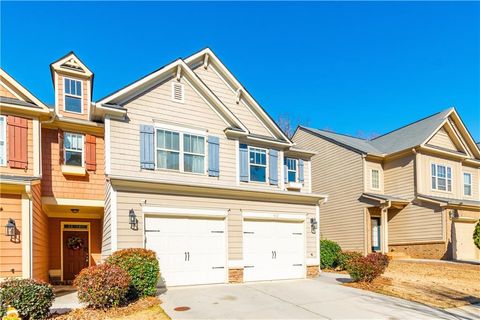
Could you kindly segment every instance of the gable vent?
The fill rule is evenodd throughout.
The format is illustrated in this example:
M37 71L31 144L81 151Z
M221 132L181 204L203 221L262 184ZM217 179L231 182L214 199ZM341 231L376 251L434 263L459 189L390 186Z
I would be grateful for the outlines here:
M184 85L179 83L174 83L176 82L172 83L172 99L176 101L183 102L184 100Z

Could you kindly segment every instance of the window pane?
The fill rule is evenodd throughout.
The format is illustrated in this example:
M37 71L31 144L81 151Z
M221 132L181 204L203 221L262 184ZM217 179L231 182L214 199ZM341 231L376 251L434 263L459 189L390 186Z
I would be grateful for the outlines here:
M188 154L184 154L184 171L187 172L200 173L204 173L205 169L204 164L204 156L200 156Z
M72 144L72 140L73 138L71 134L67 133L66 133L64 137L64 145L66 149L71 149Z
M179 170L179 154L178 152L174 152L158 150L157 153L157 167L166 169Z
M65 164L67 165L78 166L82 166L82 154L81 152L73 151L66 151L65 154Z
M184 152L188 152L191 153L192 151L191 141L192 137L190 135L186 134L184 134L184 140L183 138L184 144Z
M436 178L434 177L432 177L432 189L436 189L437 188L436 185Z
M193 153L204 154L205 152L205 145L204 138L202 137L198 137L198 136L192 141Z
M296 172L294 171L288 171L288 182L296 182Z
M431 165L432 175L432 176L436 176L436 166L437 165L433 164Z
M467 173L464 173L464 183L470 185L471 183L471 175Z
M161 130L157 130L157 147L160 148L165 148L165 131Z
M447 180L448 191L451 191L452 189L452 183L450 179Z
M69 94L71 93L70 84L70 79L65 79L64 84L65 82L65 93Z
M81 82L79 81L75 81L76 85L76 95L80 96L82 95L81 90Z
M170 149L179 151L180 150L179 145L179 133L173 132L171 134L170 147L171 145Z
M266 180L266 167L263 167L252 165L250 167L250 180L252 181L265 182Z
M67 111L80 113L82 112L81 107L81 99L79 98L67 96L65 96L65 110Z
M438 177L442 177L442 178L446 177L446 173L445 168L444 166L437 166L438 173Z
M446 179L444 178L439 178L437 179L438 185L438 189L441 190L446 191Z
M449 167L447 167L447 178L451 179L451 168Z
M471 185L464 185L464 194L468 196L471 196Z

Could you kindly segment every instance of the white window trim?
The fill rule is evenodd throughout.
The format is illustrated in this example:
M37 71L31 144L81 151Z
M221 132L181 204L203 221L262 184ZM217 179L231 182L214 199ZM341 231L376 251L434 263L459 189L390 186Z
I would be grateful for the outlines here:
M269 182L269 169L268 171L269 165L269 155L268 150L269 149L252 146L248 146L247 153L248 151L248 179L249 183L268 184ZM264 165L254 164L254 166L264 166L265 168L265 180L264 182L260 181L255 181L251 180L250 173L250 168L251 164L250 161L250 150L252 149L261 150L265 151L266 159L266 164Z
M291 183L292 181L289 181L288 174L290 172L295 172L295 181L293 181L295 183L299 181L298 168L299 170L299 163L298 159L294 158L285 157L285 159L287 163L287 178L286 176L287 183ZM296 161L295 162L295 170L292 170L288 168L288 159Z
M171 91L171 100L175 102L184 103L185 101L185 88L184 84L177 82L172 82ZM175 86L178 85L181 87L182 95L182 99L180 100L175 99Z
M4 128L3 126L2 134L5 140L2 142L4 142L3 144L4 164L0 163L0 167L6 167L7 165L7 146L6 148L7 142L6 132L7 124L7 117L3 115L0 115L0 118L3 118Z
M370 170L370 188L373 190L379 190L381 189L380 174L380 170L372 168ZM378 174L378 187L374 187L373 182L373 173L375 170Z
M161 171L165 171L181 173L189 174L206 176L208 173L208 150L207 139L206 135L196 132L185 131L175 130L168 126L155 126L154 137L155 153L154 151L155 166L155 170ZM203 137L204 139L204 172L200 173L185 171L184 168L184 153L185 155L183 138L184 134ZM179 151L167 149L157 148L157 130L161 130L165 131L174 132L179 134ZM177 152L179 153L179 169L158 168L157 164L157 150L161 150ZM196 154L187 152L187 154L200 155L202 154Z
M64 132L63 143L64 143L63 147L64 159L64 165L73 166L66 163L66 155L67 149L65 145L66 138L67 134L70 134L80 136L82 137L82 150L81 154L82 156L81 163L81 167L84 168L85 166L85 135L80 133L68 132ZM69 151L76 152L78 152L78 150L69 149Z
M440 164L432 162L431 162L429 167L430 173L430 180L429 182L431 191L445 193L452 193L454 189L454 184L453 180L454 174L452 167L449 166L445 164ZM445 181L446 190L444 190L438 189L438 166L442 166L445 167L445 177L446 183ZM433 188L432 184L432 180L433 176L431 170L433 165L437 166L436 167L436 177L435 175L436 181L436 188ZM452 181L451 182L451 189L449 192L448 187L448 180ZM449 180L448 175L448 167L449 168L451 173L451 177Z
M472 173L468 172L462 172L462 182L463 190L462 192L464 196L468 197L472 197L473 195L473 177ZM470 189L470 194L465 194L465 186L468 184L465 184L465 175L469 175L470 177L470 185L469 183Z
M83 81L79 79L71 78L67 77L63 77L63 111L75 114L83 114L84 103L83 90ZM82 95L78 96L70 94L67 94L65 90L65 82L67 79L72 81L76 81L80 82L81 86L80 90ZM67 96L77 98L81 97L80 98L81 102L80 107L81 105L81 112L77 112L68 110L66 110L66 98Z

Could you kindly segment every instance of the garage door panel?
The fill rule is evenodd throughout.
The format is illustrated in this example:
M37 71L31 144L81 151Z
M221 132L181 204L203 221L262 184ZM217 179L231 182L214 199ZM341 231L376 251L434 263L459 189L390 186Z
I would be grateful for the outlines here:
M471 222L454 222L454 252L454 258L457 260L480 260L480 251L475 245L473 239L473 234L476 224Z
M156 251L159 261L161 272L167 286L189 285L215 283L223 283L226 279L226 254L225 219L202 219L175 217L147 217L145 220L146 248Z

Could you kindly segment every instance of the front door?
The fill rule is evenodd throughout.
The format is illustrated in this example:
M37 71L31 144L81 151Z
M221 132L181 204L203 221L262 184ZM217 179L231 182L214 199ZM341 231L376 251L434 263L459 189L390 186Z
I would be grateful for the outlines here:
M81 270L89 265L89 254L88 231L63 231L63 281L72 281Z
M376 217L375 218L371 218L371 233L372 239L371 237L372 247L372 251L378 251L381 249L380 232L380 218Z

